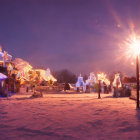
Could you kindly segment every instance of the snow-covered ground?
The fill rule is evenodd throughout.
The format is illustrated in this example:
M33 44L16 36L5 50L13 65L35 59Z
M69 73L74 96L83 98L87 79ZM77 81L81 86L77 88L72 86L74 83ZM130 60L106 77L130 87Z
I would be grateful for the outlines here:
M15 95L9 98L0 98L0 140L29 140L33 139L38 140L107 140L124 140L128 139L132 140L135 139L140 140L140 111L136 110L136 105L135 101L128 98L112 98L112 94L102 94L102 99L97 99L97 94L50 94L46 95L42 98L31 99L29 95Z

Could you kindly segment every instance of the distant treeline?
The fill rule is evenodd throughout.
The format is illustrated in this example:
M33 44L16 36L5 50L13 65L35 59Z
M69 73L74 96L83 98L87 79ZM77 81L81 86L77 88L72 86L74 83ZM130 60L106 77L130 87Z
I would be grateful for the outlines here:
M52 73L55 78L57 79L58 83L76 83L77 81L78 75L77 75L70 71L66 69L61 70L57 71L56 71ZM114 79L114 77L116 73L120 73L121 82L126 83L132 83L136 82L136 77L128 77L121 72L113 72L109 74L108 73L108 78L111 82L112 83ZM88 75L83 75L84 82L86 79L87 81Z
M136 77L124 77L123 82L126 83L135 83L136 81Z
M76 83L77 79L77 76L73 73L70 71L66 69L62 70L53 72L53 76L57 79L58 83Z

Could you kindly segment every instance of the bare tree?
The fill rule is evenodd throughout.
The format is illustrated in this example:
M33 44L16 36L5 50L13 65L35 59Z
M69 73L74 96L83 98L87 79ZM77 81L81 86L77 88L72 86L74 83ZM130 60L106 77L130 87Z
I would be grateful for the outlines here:
M53 72L54 77L56 78L59 83L76 83L77 79L77 76L73 73L66 69L62 70Z

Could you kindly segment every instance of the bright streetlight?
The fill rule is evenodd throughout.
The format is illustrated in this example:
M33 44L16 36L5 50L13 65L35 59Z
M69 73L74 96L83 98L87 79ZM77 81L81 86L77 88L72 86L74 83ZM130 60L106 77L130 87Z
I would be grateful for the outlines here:
M137 106L136 106L138 110L140 108L139 105L139 63L140 49L140 37L139 37L135 35L131 38L131 39L129 43L130 51L136 58L136 71L137 85Z

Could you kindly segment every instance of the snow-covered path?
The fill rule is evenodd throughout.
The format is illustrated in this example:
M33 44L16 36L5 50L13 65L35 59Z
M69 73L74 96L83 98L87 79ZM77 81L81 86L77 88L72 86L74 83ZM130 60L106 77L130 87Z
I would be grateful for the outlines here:
M33 139L38 140L107 140L124 140L128 139L132 140L135 139L140 140L140 111L136 110L136 102L127 98L112 98L112 94L101 95L103 99L97 99L97 94L48 94L42 98L30 99L29 96L31 95L15 95L7 99L0 99L0 140L29 140Z

